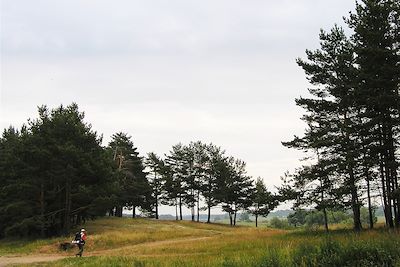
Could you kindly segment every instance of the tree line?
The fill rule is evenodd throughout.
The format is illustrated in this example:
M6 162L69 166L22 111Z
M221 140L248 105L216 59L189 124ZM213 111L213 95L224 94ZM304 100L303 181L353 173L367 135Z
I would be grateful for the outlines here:
M206 222L210 222L211 209L218 206L229 215L231 225L236 225L237 211L244 210L248 211L256 216L265 216L278 205L278 197L267 190L261 177L254 183L253 178L247 175L245 162L228 155L221 148L212 144L205 144L199 141L186 145L180 144L174 145L164 159L153 153L149 153L146 162L150 168L151 182L154 186L153 194L156 215L158 219L158 203L175 206L176 218L182 220L182 206L190 208L193 221L199 221L200 210L207 210L208 218ZM204 206L200 205L203 199Z
M356 9L345 20L352 34L347 35L345 29L336 25L328 32L322 30L319 36L320 48L312 51L306 50L307 59L298 59L297 63L304 70L312 88L308 89L311 97L298 97L295 103L306 111L302 119L308 126L302 137L295 136L293 140L283 143L284 146L307 151L312 164L305 164L292 174L286 174L280 191L288 199L295 200L295 208L314 206L323 213L326 231L328 228L328 219L327 210L351 209L354 229L359 231L362 227L360 208L364 205L368 206L370 228L374 227L374 199L380 200L384 209L386 225L391 228L400 226L400 193L398 177L399 155L399 127L400 105L399 85L400 63L400 2L388 0L363 0L356 3Z
M187 145L180 144L174 145L169 153L162 158L151 152L145 158L141 157L128 134L120 132L113 135L107 146L102 146L102 138L84 119L84 113L79 111L77 103L50 109L45 106L39 107L37 119L30 120L19 129L11 126L3 131L0 142L0 237L17 235L22 236L47 236L65 234L74 226L103 215L122 217L124 209L130 209L134 218L138 209L144 216L159 218L159 204L176 206L176 219L182 220L182 206L191 209L192 221L199 220L200 211L207 210L209 223L212 208L218 206L229 214L231 225L235 225L237 212L241 210L247 210L256 216L265 216L278 204L277 196L268 191L262 179L255 181L246 173L245 162L226 155L222 149L212 144L193 142Z

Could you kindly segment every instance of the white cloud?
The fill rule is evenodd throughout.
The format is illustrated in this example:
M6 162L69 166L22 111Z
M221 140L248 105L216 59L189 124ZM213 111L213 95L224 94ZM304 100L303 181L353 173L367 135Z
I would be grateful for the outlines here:
M249 174L264 177L270 187L279 182L279 176L299 165L300 152L281 147L280 141L287 140L294 134L301 134L304 127L299 118L302 112L294 103L294 98L306 93L307 83L302 71L295 63L295 58L304 56L305 49L318 47L319 28L329 29L335 23L343 24L340 19L355 5L351 0L313 0L255 1L231 0L211 1L161 0L155 1L57 0L3 0L1 11L1 41L0 128L23 123L27 118L36 116L36 105L47 104L51 107L76 101L87 115L87 119L99 133L104 133L105 141L116 131L129 132L142 154L152 151L162 154L167 153L171 146L180 141L202 140L220 145L229 153L248 162Z

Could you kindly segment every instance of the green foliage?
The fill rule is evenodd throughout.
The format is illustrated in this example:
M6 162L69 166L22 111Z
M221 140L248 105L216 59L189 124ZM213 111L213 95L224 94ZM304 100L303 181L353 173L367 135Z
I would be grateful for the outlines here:
M113 153L114 169L114 196L115 202L113 208L115 207L115 211L110 212L120 217L122 216L122 208L127 207L132 208L134 216L135 214L135 209L138 207L145 211L151 211L152 202L153 200L151 196L151 188L145 173L144 168L143 161L132 141L130 135L120 132L115 134L114 134L108 148Z
M312 165L299 167L293 175L286 175L286 182L280 190L283 199L295 200L295 207L315 205L317 210L324 211L328 209L351 209L354 229L361 230L362 222L360 208L363 204L361 200L364 192L367 196L368 206L372 205L371 197L379 190L371 184L378 176L382 185L383 201L387 214L386 218L388 227L400 226L400 205L396 198L398 183L397 174L399 163L397 152L399 148L398 139L400 135L399 105L400 101L399 86L399 55L400 49L399 40L400 2L391 0L363 0L357 2L355 12L345 21L353 31L351 36L347 36L344 29L336 25L328 32L321 30L320 37L320 48L313 51L306 50L307 59L298 59L297 63L304 71L313 88L308 89L310 96L296 99L296 104L304 109L305 113L302 119L308 127L302 137L295 136L291 141L282 143L287 147L299 149L312 154L307 156L315 161ZM320 216L316 213L313 220L318 221ZM372 228L373 220L371 215L370 222Z
M317 228L320 226L324 225L325 221L324 220L324 216L322 211L314 210L308 210L298 209L287 217L289 225L296 227L299 226L305 226L309 228ZM328 209L327 214L328 223L333 224L337 224L341 223L348 224L351 219L351 215L347 212L343 211L329 211Z
M242 212L241 214L240 212L239 220L245 222L251 222L249 214L246 212Z
M370 221L368 208L364 207L361 207L360 211L361 213L361 221L363 225L369 225ZM377 223L378 219L375 213L376 209L374 207L372 211L373 217L373 223Z
M273 217L270 221L269 219L268 226L270 227L280 229L285 229L289 228L289 225L287 219L281 219L278 217Z
M97 214L98 210L93 201L105 194L105 185L108 184L109 166L107 159L101 144L101 138L92 130L90 125L83 122L84 114L80 112L76 103L66 107L62 106L50 111L46 106L39 107L39 119L29 121L28 126L23 126L20 132L11 128L4 132L0 140L1 152L4 156L0 162L0 179L2 186L0 190L0 210L5 212L1 217L0 234L27 236L34 235L52 235L68 231L71 225Z
M293 213L288 215L287 220L288 220L288 224L293 226L295 227L304 225L306 221L306 216L308 215L308 211L307 211L303 209L298 209Z
M279 204L278 197L274 195L270 192L267 189L262 179L258 178L255 185L255 188L251 197L252 197L252 203L251 207L248 208L248 211L256 217L256 227L258 224L258 217L260 216L267 217L270 212Z

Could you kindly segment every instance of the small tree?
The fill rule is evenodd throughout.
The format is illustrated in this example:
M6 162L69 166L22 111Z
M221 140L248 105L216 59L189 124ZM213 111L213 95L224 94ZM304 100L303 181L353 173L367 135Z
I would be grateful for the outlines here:
M159 204L162 190L162 171L164 167L164 163L162 159L152 152L150 152L150 154L149 152L145 161L146 166L150 169L150 177L151 175L150 182L149 182L152 189L152 196L155 208L155 218L157 219L159 218L158 209Z
M297 209L295 212L290 214L287 218L289 225L293 225L295 227L304 225L306 221L306 217L309 212L303 209Z
M252 206L248 209L250 213L254 215L255 217L256 227L258 227L258 217L261 216L266 217L279 203L276 196L272 194L272 193L268 191L262 179L259 177L256 182L254 194L252 196Z

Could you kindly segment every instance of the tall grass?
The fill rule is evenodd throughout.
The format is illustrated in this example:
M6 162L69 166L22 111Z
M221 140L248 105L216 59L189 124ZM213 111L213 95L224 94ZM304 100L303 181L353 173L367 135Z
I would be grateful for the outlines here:
M69 257L60 261L39 264L36 266L252 266L256 267L269 266L394 266L400 266L400 237L398 233L394 232L389 233L383 230L365 231L358 234L348 230L337 230L327 234L321 231L289 231L250 227L231 227L224 225L186 222L162 221L124 218L120 219L112 218L107 218L88 223L85 227L89 233L89 237L83 258ZM34 252L58 253L55 244L49 244L47 240L42 244L33 242ZM73 251L68 253L73 256Z

